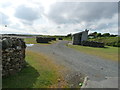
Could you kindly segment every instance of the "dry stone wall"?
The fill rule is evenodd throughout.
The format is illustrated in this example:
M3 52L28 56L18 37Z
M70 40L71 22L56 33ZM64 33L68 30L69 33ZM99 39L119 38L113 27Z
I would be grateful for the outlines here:
M39 43L48 43L53 40L56 41L56 38L48 37L36 37L36 42Z
M2 49L2 76L4 77L15 74L16 73L20 71L21 71L22 68L25 67L26 64L25 59L25 50L26 46L24 40L19 38L7 37L2 37L1 39L2 47L1 45Z
M58 40L63 40L63 38L58 38Z
M81 45L85 46L96 47L104 47L104 43L100 42L90 41L83 41L82 40Z

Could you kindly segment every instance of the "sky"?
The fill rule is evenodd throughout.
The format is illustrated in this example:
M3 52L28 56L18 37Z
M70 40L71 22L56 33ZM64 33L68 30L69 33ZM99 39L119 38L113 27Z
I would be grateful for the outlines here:
M104 2L99 0L91 0L91 2L86 0L84 2L80 0L72 1L74 0L64 0L60 1L56 0L0 0L0 33L3 34L33 34L52 35L66 35L70 33L74 34L74 33L83 31L86 29L90 30L89 31L89 33L95 32L95 31L99 33L105 33L118 34L118 1L116 0L110 0L109 2L104 0ZM7 27L4 26L7 25Z

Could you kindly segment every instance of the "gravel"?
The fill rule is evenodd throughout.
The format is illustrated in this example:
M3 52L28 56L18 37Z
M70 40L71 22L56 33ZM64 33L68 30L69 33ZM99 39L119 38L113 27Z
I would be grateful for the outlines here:
M118 77L118 63L114 61L102 59L95 56L89 55L71 48L70 48L65 45L69 43L69 41L60 41L57 43L55 43L51 45L41 45L37 44L32 46L33 47L28 47L27 49L31 50L45 54L46 54L52 58L54 58L56 61L58 63L65 66L71 70L71 72L78 72L83 74L84 75L89 77L89 83L93 83L93 81L94 81L106 88L109 88L110 85L111 89L113 87L118 87L118 83L116 83L117 78L116 80L112 80L112 78ZM111 77L111 81L116 81L114 82L110 82L110 83L106 81L106 77ZM99 85L96 85L96 87L94 86L96 89L97 87ZM112 86L111 83L114 83ZM91 87L93 86L90 86L87 88ZM108 81L110 81L109 79ZM104 86L103 84L104 82Z

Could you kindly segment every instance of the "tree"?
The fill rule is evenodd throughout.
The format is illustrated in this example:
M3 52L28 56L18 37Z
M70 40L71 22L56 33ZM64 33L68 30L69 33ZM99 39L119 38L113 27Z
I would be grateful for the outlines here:
M67 35L67 37L71 37L73 35L71 33Z
M110 37L116 37L118 35L115 35L111 34Z
M92 37L96 38L97 32L92 32L94 33L91 33L87 36Z
M109 33L105 33L104 32L103 37L109 37L111 35Z
M102 36L101 33L97 33L96 36L97 37L101 37Z
M92 33L95 35L98 33L96 32Z

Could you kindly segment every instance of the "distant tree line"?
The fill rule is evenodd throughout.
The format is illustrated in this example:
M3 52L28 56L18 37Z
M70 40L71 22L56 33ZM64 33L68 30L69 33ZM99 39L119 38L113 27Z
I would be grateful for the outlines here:
M101 37L115 37L119 35L116 35L108 33L103 33L103 34L95 32L94 32L92 33L91 33L87 36L91 37L90 36L94 38ZM70 34L67 34L66 37L72 37L72 36L71 32Z
M101 33L94 32L92 33L91 33L87 36L89 36L89 40L100 42L103 42L104 44L109 46L120 47L120 39L119 35L114 35L109 33L105 33L101 34ZM118 37L117 38L117 36L118 36Z
M101 34L101 33L100 33L95 32L91 33L87 36L95 38L100 37L115 37L119 35L114 35L109 33L105 33Z
M72 36L71 32L69 35L68 33L66 37L71 37Z

